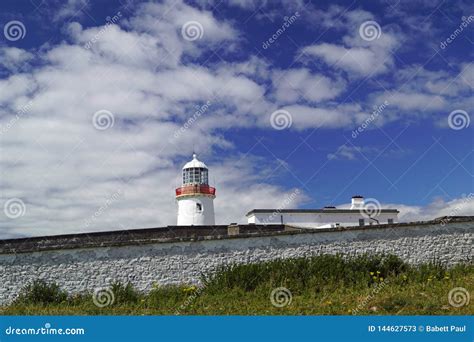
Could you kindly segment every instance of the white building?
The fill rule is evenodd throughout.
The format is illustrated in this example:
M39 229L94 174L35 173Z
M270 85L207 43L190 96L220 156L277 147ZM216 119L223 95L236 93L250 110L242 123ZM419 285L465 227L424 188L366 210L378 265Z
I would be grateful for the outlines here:
M196 154L193 154L193 159L189 162L185 164L182 170L182 186L176 189L176 198L178 207L177 220L177 226L203 225L215 225L215 218L213 201L215 197L216 189L209 186L209 176L208 167L202 162L198 160Z
M344 226L360 226L376 224L389 224L398 222L398 215L399 211L396 209L381 209L379 205L365 204L363 196L353 196L350 209L339 209L335 207L326 207L322 209L255 209L247 213L248 224L284 224L298 227L311 228L324 228Z

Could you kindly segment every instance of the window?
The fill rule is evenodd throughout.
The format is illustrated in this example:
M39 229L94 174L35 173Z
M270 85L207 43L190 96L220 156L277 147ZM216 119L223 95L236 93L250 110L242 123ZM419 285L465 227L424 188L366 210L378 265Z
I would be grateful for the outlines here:
M394 222L394 220L390 218L388 220L388 224L393 224Z
M202 169L201 174L201 184L209 184L208 179L208 170L206 169Z
M200 172L198 168L193 168L191 172L191 182L196 183L200 183Z
M196 210L198 213L202 212L202 204L200 203L196 203Z
M365 220L363 219L359 219L359 226L364 226L365 224Z
M193 184L191 183L198 184L208 184L208 170L204 168L191 168L183 170L183 184Z

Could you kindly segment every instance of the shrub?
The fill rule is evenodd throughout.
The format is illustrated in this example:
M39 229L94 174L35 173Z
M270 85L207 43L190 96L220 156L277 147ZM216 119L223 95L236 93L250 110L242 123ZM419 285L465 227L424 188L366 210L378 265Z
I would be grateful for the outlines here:
M308 258L283 259L254 264L236 264L220 267L213 275L201 277L202 281L207 284L207 290L216 292L225 289L241 289L245 291L253 291L260 287L290 286L297 291L311 287L317 290L323 287L342 284L346 286L364 287L392 275L397 275L410 269L409 265L405 263L399 258L395 256L365 255L347 258L340 255L320 255Z
M130 304L137 303L140 298L140 293L135 289L131 283L127 283L126 285L117 282L111 285L111 289L114 295L115 301L113 302L119 305L122 304Z
M161 287L154 287L150 292L147 297L147 305L154 308L160 308L168 306L172 306L177 303L180 303L186 300L187 297L194 294L188 291L188 287L180 286L163 286Z
M38 304L40 305L57 304L67 301L68 295L66 291L61 290L57 284L53 283L48 283L42 280L36 280L21 289L18 297L14 302L14 304L21 305L29 305Z

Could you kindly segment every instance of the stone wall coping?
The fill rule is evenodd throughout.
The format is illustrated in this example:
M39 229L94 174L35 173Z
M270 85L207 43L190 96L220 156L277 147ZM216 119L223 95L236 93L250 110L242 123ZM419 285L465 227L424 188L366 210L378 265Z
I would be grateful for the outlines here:
M173 226L124 230L43 236L26 238L19 238L0 240L0 254L9 254L37 252L51 250L75 249L104 247L180 242L195 242L199 241L244 238L296 234L316 234L332 232L369 230L378 229L398 229L428 226L438 224L442 226L459 222L474 222L474 216L453 216L451 217L442 217L429 221L422 221L401 223L329 228L304 228L287 225L265 225L251 224L203 226ZM239 234L228 234L228 227L239 228Z

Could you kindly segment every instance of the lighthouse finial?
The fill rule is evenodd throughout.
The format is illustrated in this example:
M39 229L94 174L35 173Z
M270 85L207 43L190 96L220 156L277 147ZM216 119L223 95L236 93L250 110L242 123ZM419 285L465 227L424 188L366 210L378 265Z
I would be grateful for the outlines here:
M193 159L197 159L197 155L193 150L193 156L192 154L193 158Z

